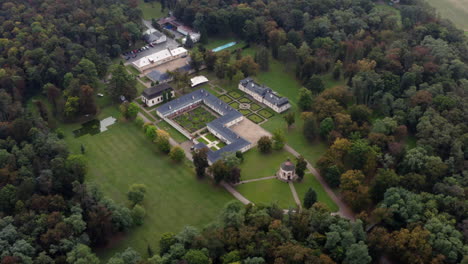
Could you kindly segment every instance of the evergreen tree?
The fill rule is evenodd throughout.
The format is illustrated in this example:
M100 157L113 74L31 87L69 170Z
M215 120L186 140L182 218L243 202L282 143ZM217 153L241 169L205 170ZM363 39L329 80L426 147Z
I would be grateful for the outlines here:
M317 195L315 191L311 188L309 188L305 195L303 203L304 207L307 209L311 208L314 203L317 202Z

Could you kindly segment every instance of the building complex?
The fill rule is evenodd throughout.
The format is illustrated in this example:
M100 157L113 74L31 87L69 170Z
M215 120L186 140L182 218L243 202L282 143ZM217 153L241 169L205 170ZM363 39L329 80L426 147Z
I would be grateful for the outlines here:
M242 91L248 94L253 97L257 101L266 105L278 113L281 113L287 110L291 107L288 98L282 97L275 92L270 88L263 85L260 85L254 82L252 78L249 77L244 79L239 82L238 88Z
M252 147L252 143L241 137L231 130L230 127L242 121L244 117L241 113L213 95L203 89L201 89L180 97L172 101L167 103L156 109L157 116L159 116L183 134L194 141L195 145L194 146L195 149L206 148L208 149L208 160L211 165L222 157L223 153L228 153L240 151L244 152L248 150ZM172 120L173 119L178 116L202 105L203 103L213 111L217 113L220 117L211 122L207 123L207 129L214 135L227 145L215 151L211 150L207 145L201 142L197 142L190 133Z

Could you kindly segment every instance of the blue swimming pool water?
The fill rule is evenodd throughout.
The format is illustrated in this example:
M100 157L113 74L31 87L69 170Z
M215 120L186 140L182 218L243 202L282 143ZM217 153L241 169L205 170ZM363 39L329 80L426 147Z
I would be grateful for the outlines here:
M216 48L211 51L216 52L217 52L222 50L233 46L237 44L237 42L232 42L225 44Z

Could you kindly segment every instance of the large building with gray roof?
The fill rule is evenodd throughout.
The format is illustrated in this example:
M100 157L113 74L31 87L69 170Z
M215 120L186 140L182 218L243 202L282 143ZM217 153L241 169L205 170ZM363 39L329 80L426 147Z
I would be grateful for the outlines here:
M223 153L234 152L240 151L244 152L248 150L252 147L252 143L241 137L229 128L242 121L244 117L242 114L215 96L203 89L201 89L180 97L157 108L156 113L175 128L195 142L194 149L207 148L208 150L208 160L211 165L222 157ZM214 135L227 145L218 150L214 151L209 148L202 142L198 143L188 132L172 120L173 118L190 110L200 106L202 104L204 104L221 116L208 124L207 122L207 129Z
M248 77L240 81L238 87L240 90L248 94L253 97L257 101L266 105L278 113L281 113L287 110L291 107L288 98L279 95L270 88L266 86L257 84L252 78Z

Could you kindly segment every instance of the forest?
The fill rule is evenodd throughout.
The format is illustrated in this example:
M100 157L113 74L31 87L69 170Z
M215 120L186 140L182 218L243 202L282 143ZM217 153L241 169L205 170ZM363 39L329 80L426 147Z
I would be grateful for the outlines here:
M231 35L260 48L255 56L231 60L226 52L214 53L196 44L192 53L193 65L203 64L219 78L238 79L268 69L270 56L292 69L304 87L297 96L304 121L304 134L308 139L327 141L328 149L317 165L328 184L337 190L356 215L356 221L350 221L333 215L319 202L310 208L286 214L275 205L244 206L236 202L229 203L214 222L201 230L188 226L178 234L166 233L159 239L159 250L148 248L148 256L141 256L130 248L111 258L108 264L165 263L207 264L212 263L293 263L376 263L382 259L398 263L468 263L468 46L468 38L449 21L440 19L435 11L422 0L403 0L394 9L370 0L233 1L161 0L163 6L172 10L175 16L202 33L202 44L210 37ZM46 96L56 115L66 122L74 120L80 115L94 114L98 111L94 98L102 80L111 73L110 90L111 95L125 94L129 99L135 98L134 82L121 65L110 67L112 60L141 38L141 14L136 1L112 0L52 1L0 0L0 206L0 260L2 264L27 263L101 263L91 249L106 245L117 232L129 232L137 224L135 213L107 198L97 189L85 185L86 163L82 155L70 154L59 133L49 126L45 110L38 119L24 106L29 97L39 94ZM325 90L319 76L330 72L335 79L345 78L347 86Z

